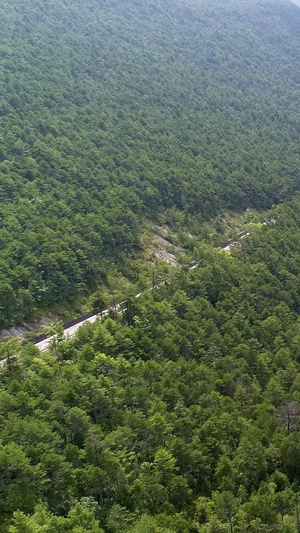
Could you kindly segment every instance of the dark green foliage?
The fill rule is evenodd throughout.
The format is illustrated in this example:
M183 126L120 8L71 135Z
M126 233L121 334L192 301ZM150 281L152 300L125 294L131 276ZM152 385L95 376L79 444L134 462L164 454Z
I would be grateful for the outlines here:
M167 208L175 207L200 218L207 218L224 208L240 209L251 205L264 208L288 198L299 189L299 162L298 140L300 128L298 97L300 74L300 10L291 4L263 1L130 0L126 2L106 0L2 0L0 7L1 136L0 141L0 326L30 317L36 307L50 305L64 298L72 298L85 287L94 288L112 263L139 246L139 227L143 215L154 218Z

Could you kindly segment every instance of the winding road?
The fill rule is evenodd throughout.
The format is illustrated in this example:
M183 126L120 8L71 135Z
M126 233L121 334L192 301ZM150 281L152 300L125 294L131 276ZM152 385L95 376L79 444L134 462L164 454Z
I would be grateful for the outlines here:
M74 337L80 327L88 323L94 323L98 319L100 319L108 314L111 309L112 308L108 308L100 314L96 314L87 318L78 319L79 321L75 324L65 328L63 332L63 338L68 339ZM237 244L238 240L244 238L250 234L244 230L237 235L235 239L230 239L218 247L226 251L227 251L231 248ZM34 343L37 348L42 352L46 351L51 343L58 335L52 335L51 337L45 338ZM187 266L191 269L195 269L198 265L198 262L196 260L191 263ZM6 359L0 360L0 368L6 365ZM142 294L140 293L136 295L136 299ZM120 305L116 307L120 310ZM157 286L162 283L161 281Z
M79 328L84 325L88 323L93 323L97 320L108 314L110 310L110 307L102 312L102 314L96 314L88 318L84 319L76 324L68 328L64 329L63 336L66 339L74 337ZM244 238L250 234L244 230L237 235L235 239L231 239L219 246L219 248L228 251L234 246L235 246L238 240ZM58 335L54 335L35 343L35 345L41 352L46 351L51 343ZM195 269L198 265L198 261L194 261L187 266L191 269ZM136 299L142 294L140 293L136 295Z

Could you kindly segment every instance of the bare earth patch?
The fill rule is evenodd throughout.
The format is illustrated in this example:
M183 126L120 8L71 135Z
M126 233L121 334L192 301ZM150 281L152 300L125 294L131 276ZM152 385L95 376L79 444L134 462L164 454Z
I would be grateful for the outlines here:
M159 234L155 233L153 239L153 243L150 248L150 252L158 259L164 261L174 267L178 267L178 262L175 255L171 252L167 250L172 244Z

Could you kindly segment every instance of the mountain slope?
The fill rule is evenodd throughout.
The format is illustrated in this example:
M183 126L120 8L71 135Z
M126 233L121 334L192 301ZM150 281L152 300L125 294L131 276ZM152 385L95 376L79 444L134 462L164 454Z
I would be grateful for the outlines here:
M94 288L112 262L119 261L123 254L139 246L139 225L144 213L154 219L162 209L176 207L199 217L209 217L224 208L243 209L251 205L262 208L291 197L299 188L299 154L300 10L290 3L246 1L211 2L171 0L118 1L56 0L47 3L37 0L2 1L0 8L1 68L0 210L1 222L0 326L30 316L37 306L50 305L65 297L72 298L85 287Z
M250 234L230 254L207 245L198 247L199 265L195 270L180 269L169 282L128 301L124 321L119 314L82 327L74 338L51 346L49 352L41 354L32 344L21 348L18 355L15 340L0 346L2 355L10 353L10 358L0 372L0 471L2 481L0 495L0 531L6 533L229 533L299 533L300 379L299 322L300 300L300 196L293 201L279 206L270 215L277 223L252 225Z

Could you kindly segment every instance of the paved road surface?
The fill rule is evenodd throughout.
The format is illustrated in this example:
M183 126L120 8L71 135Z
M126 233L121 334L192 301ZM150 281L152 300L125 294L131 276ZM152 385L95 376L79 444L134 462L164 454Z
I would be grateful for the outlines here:
M88 323L94 323L98 319L103 317L109 313L110 309L109 308L105 310L101 314L96 314L64 330L63 337L66 339L74 337L79 328L84 325ZM54 335L34 344L41 351L46 351L49 345L58 335ZM117 305L115 310L120 311L120 305ZM136 295L136 298L140 297L141 293ZM0 365L1 367L1 360Z
M78 330L78 328L84 324L90 323L94 323L99 317L100 319L100 315L93 315L93 316L86 319L64 330L64 335L63 333L64 338L71 338L75 335ZM52 336L47 338L35 344L36 347L41 351L46 351L49 345L57 336L58 335L54 335ZM108 310L105 310L102 314L102 316L108 313Z

